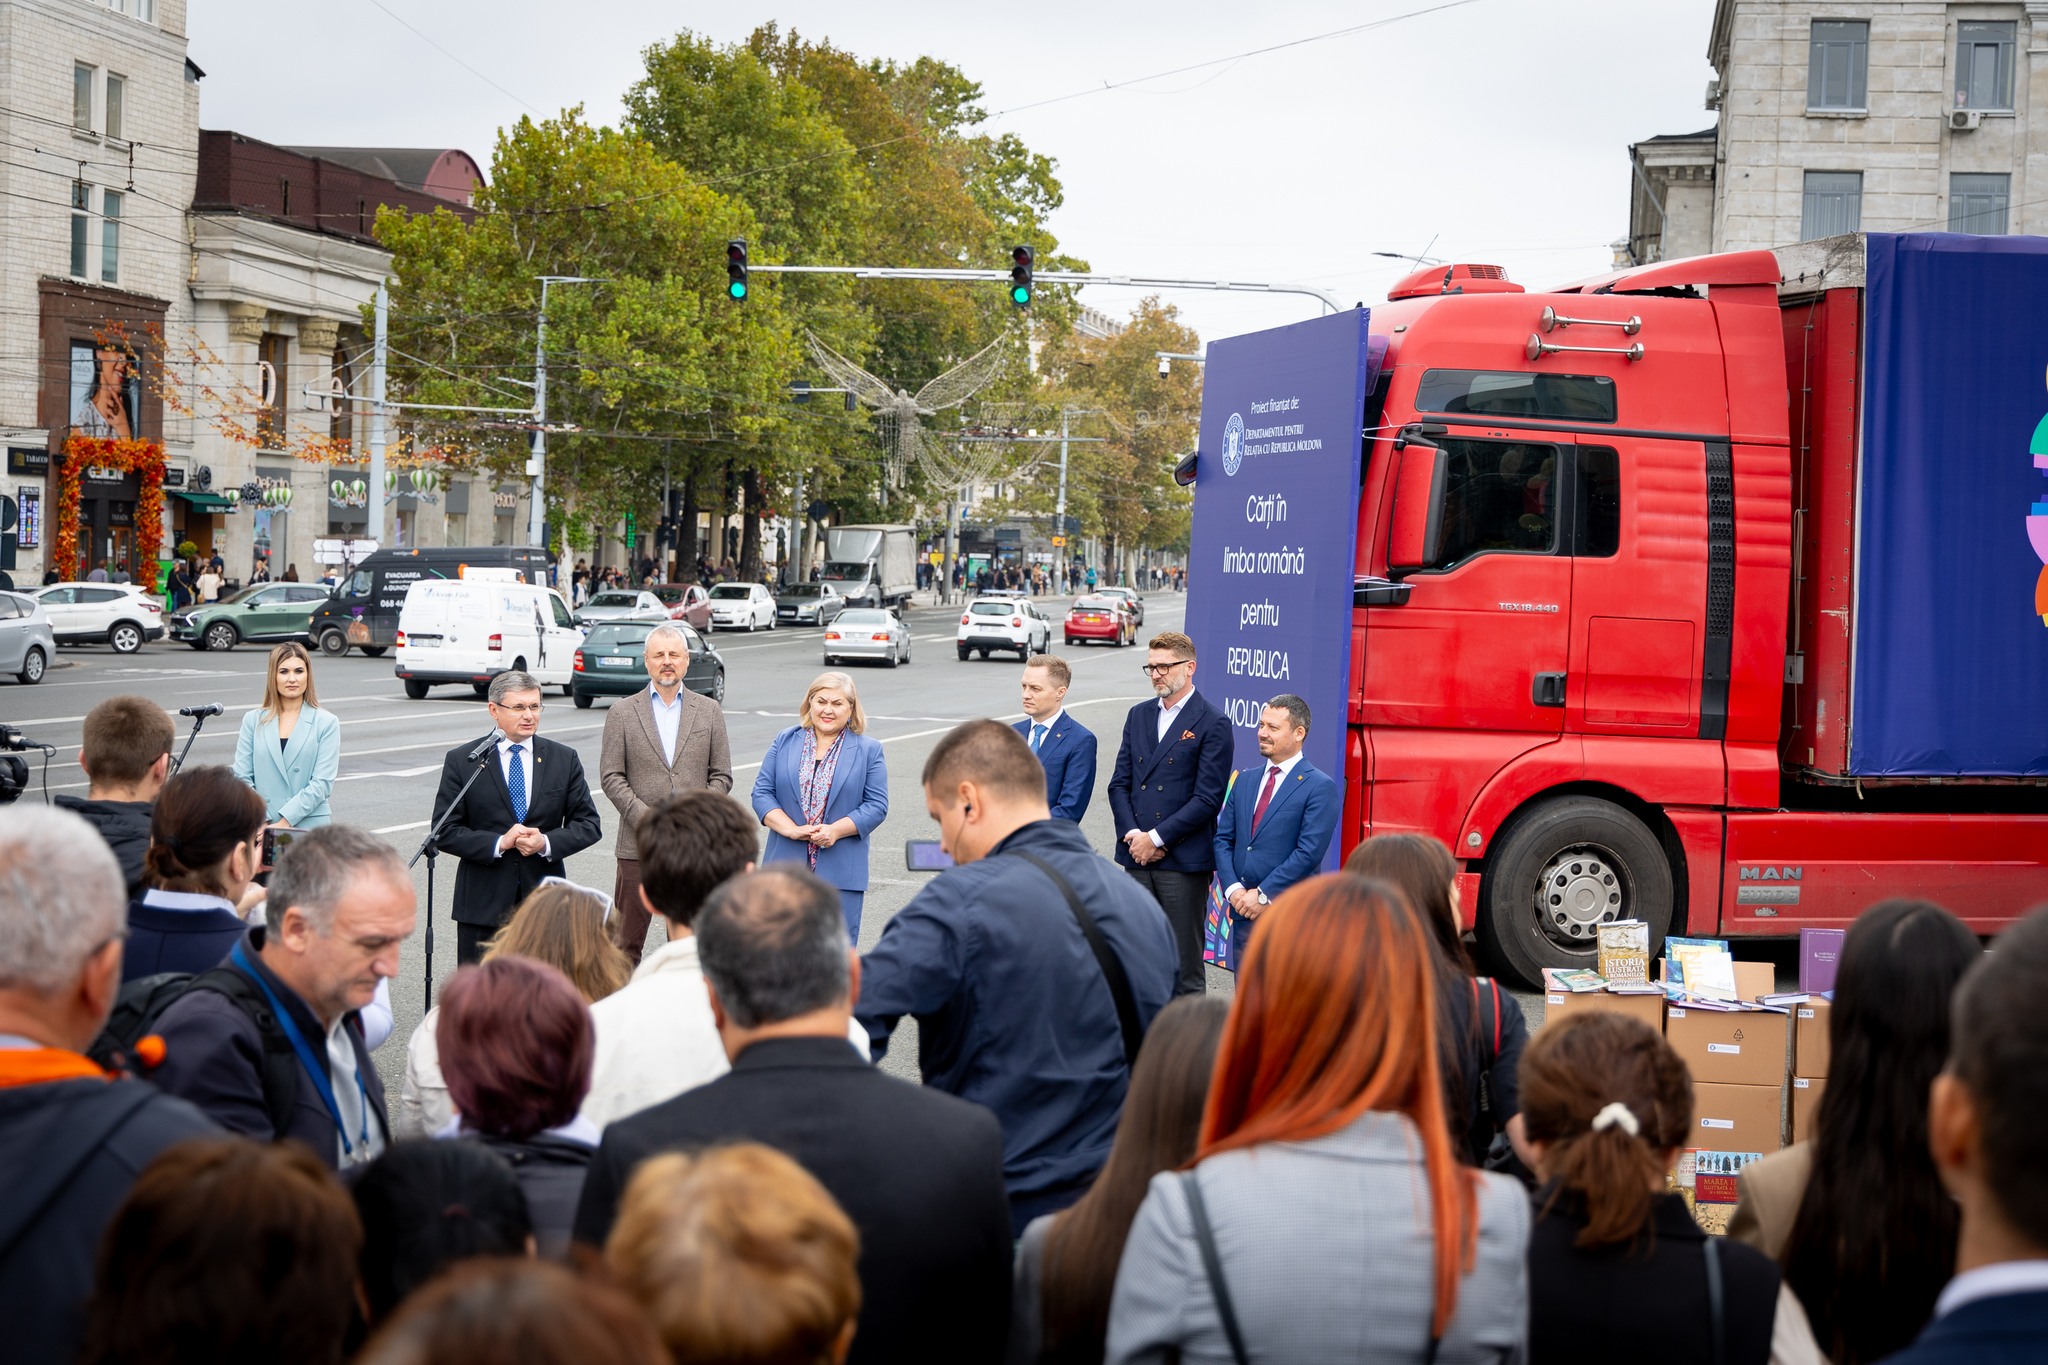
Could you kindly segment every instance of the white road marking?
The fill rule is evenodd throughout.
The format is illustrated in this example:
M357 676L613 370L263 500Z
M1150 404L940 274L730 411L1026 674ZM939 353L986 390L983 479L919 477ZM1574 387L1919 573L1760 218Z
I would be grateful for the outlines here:
M385 778L400 778L417 776L440 770L443 764L435 763L405 769L373 772L357 773L339 775L334 781L344 781Z

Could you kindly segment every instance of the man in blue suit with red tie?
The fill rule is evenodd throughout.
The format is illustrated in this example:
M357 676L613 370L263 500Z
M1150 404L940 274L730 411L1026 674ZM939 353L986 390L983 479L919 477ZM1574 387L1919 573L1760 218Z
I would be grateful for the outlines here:
M1264 705L1257 733L1262 765L1241 770L1219 815L1214 843L1215 866L1229 907L1231 928L1227 966L1235 971L1259 914L1286 888L1318 872L1333 839L1341 809L1341 797L1334 780L1307 761L1302 752L1310 724L1310 711L1302 697L1282 693Z
M1029 659L1022 678L1022 707L1028 719L1013 726L1045 768L1050 818L1080 822L1090 802L1097 768L1097 736L1064 711L1063 701L1071 684L1071 669L1065 660L1050 654L1041 654Z

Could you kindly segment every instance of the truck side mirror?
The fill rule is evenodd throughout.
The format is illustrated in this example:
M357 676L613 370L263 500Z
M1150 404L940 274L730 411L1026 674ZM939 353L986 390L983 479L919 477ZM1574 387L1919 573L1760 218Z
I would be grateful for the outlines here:
M1439 556L1444 495L1449 475L1449 455L1443 448L1410 439L1399 453L1388 555L1389 572L1407 572L1434 566Z

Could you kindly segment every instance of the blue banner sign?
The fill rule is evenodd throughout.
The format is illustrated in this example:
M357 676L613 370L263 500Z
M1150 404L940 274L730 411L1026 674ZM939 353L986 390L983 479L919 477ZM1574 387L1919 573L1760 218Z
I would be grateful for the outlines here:
M1233 721L1236 767L1259 763L1255 730L1265 701L1283 692L1299 695L1312 710L1305 757L1344 786L1355 546L1360 491L1363 409L1375 377L1368 344L1368 310L1358 309L1286 327L1215 341L1208 348L1194 500L1187 627L1198 651L1197 687ZM1335 868L1340 852L1333 840L1327 866Z

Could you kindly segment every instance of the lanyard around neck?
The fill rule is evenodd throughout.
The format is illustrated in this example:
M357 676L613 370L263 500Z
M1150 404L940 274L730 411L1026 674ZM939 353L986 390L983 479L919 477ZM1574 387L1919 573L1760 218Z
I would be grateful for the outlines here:
M354 1150L342 1118L324 1054L316 1055L296 1022L267 981L246 955L243 942L238 941L230 954L232 959L255 983L262 992L304 1069L313 1083L339 1134L345 1157L353 1157ZM356 1079L363 1106L359 1139L366 1150L369 1142L367 1090L357 1066Z

